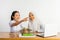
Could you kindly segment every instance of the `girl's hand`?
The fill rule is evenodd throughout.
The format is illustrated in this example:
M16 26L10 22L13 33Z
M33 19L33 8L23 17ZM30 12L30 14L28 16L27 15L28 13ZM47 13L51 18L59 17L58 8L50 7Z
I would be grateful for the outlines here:
M28 17L27 17L23 19L23 21L27 21L28 19Z

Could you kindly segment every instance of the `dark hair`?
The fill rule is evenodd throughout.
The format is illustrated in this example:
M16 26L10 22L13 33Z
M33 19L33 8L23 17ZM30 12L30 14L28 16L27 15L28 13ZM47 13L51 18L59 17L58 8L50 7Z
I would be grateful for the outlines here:
M14 20L12 16L16 15L15 14L15 13L19 13L19 11L13 11L11 16L11 20Z

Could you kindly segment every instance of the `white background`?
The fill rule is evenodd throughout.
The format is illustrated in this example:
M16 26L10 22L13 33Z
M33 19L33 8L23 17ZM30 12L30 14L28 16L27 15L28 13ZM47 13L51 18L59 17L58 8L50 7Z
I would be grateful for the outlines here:
M39 18L43 25L48 24L58 24L58 26L57 26L59 33L60 31L60 14L59 16L60 12L60 4L59 0L0 0L0 32L9 32L10 30L9 24L10 18L12 11L16 10L20 11L21 18L23 18L29 15L27 14L31 11ZM54 27L51 28L54 29ZM50 28L49 26L48 28ZM57 30L57 29L56 28L56 30Z
M56 16L57 14L56 18L58 26L58 32L60 32L60 0L56 0Z

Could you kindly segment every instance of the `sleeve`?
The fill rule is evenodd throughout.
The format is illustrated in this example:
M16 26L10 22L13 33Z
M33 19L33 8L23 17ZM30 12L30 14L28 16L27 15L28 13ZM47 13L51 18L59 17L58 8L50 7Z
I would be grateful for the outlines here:
M39 21L38 24L39 25L38 30L40 32L44 32L44 27L42 23L42 22Z
M10 28L12 24L16 22L14 21L11 21L9 22Z
M37 22L37 31L40 32L40 26L41 24L39 19Z

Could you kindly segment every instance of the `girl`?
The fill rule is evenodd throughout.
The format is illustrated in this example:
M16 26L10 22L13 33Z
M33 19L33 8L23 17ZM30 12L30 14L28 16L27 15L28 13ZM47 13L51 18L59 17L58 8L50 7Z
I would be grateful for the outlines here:
M40 22L39 21L32 12L29 12L29 24L28 25L29 29L33 30L31 31L34 32L40 32Z
M21 30L22 29L21 24L22 22L27 21L27 18L25 18L22 20L21 21L19 11L13 11L11 16L11 20L9 24L10 24L11 30L11 32L17 32Z

